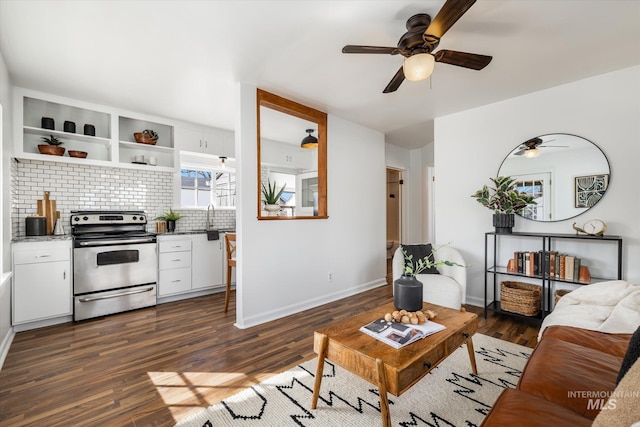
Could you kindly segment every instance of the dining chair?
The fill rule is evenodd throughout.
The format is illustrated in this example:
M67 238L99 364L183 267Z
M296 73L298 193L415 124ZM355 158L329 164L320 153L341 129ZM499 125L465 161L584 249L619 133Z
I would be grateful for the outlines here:
M236 233L225 233L226 259L227 263L226 282L225 305L224 310L225 314L228 311L229 299L231 291L231 284L232 268L236 267Z

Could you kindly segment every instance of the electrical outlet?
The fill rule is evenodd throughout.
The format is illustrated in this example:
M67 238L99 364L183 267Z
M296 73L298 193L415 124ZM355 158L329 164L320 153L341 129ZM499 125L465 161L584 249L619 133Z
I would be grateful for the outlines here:
M333 280L333 276L332 272L328 272L328 274L327 278L328 282L332 282Z

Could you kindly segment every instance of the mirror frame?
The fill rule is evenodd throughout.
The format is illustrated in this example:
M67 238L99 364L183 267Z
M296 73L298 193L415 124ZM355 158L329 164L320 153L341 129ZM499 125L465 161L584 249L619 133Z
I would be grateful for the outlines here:
M555 133L542 134L526 140L527 141L536 138L542 138L556 135L560 135L564 137L571 137L580 139L591 144L606 163L608 170L606 174L608 178L608 182L607 187L604 192L605 196L611 185L612 168L610 161L602 149L592 141L582 136L575 134L563 132L553 132ZM584 209L580 212L578 212L574 215L561 218L556 218L549 220L544 220L528 218L519 213L515 214L523 218L534 222L547 223L566 221L575 218L587 212L602 201L600 200L593 205L585 208L575 208L578 209ZM514 152L520 148L521 148L524 143L519 143L516 147L509 151L498 167L497 176L505 175L501 171L505 163ZM574 193L570 199L575 200L575 195ZM554 185L558 185L556 182Z
M327 206L327 114L320 111L257 88L257 95L257 185L257 218L260 220L285 220L308 219L328 219ZM316 123L318 127L318 208L318 216L266 216L262 215L261 169L261 135L260 108L262 107L269 108L285 114L297 117L301 119Z

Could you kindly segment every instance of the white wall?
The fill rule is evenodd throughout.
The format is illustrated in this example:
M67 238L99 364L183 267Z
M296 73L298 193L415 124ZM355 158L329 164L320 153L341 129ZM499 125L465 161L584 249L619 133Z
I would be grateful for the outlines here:
M2 153L1 181L0 185L1 191L1 207L0 217L2 253L2 264L0 286L0 368L1 368L13 336L13 330L11 326L11 314L10 305L11 298L10 287L11 281L8 275L11 271L10 254L11 229L10 218L10 159L12 147L11 131L12 115L12 109L11 100L12 96L9 75L1 53L0 54L0 102L2 114L0 130L2 134L0 138Z
M611 164L611 182L605 197L591 210L574 219L547 223L535 222L516 217L515 231L574 233L571 224L575 221L580 225L590 218L600 218L608 224L607 234L624 237L623 278L640 285L640 230L636 220L640 206L640 192L635 188L640 180L638 164L640 153L640 65L471 110L436 119L435 128L435 162L438 174L436 198L436 226L439 241L453 241L452 245L461 249L468 264L468 302L479 303L483 295L484 232L491 231L491 211L482 206L469 196L495 175L503 159L517 144L539 135L558 132L574 134L589 139L603 150Z
M257 221L257 170L256 166L255 87L239 84L239 120L236 126L236 154L239 166L237 171L239 202L237 208L238 222L237 327L245 328L367 290L385 283L385 228L386 224L384 135L330 115L328 119L328 220L307 220ZM332 282L327 281L329 271L333 276Z

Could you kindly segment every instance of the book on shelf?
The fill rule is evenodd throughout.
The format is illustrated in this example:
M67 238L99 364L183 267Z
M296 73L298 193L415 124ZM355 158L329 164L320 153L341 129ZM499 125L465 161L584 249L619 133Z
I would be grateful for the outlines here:
M591 279L589 269L582 262L581 258L573 255L561 254L556 251L540 251L536 252L520 251L516 251L513 258L507 261L507 272L522 274L534 277L540 277L585 283L590 283Z
M565 258L565 270L564 274L565 276L565 280L572 281L573 281L574 276L574 272L575 256L569 255L568 254Z
M392 321L388 323L384 318L380 318L362 327L359 330L377 339L386 344L398 349L425 337L445 329L445 326L435 322L428 321L423 324L405 324Z

